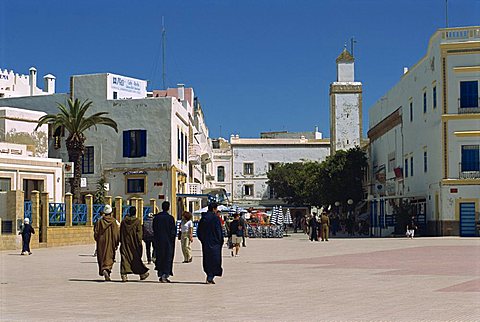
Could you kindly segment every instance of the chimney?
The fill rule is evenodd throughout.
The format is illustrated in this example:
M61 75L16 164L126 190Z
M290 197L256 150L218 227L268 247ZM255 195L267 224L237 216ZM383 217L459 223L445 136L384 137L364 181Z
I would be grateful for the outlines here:
M54 94L55 92L55 76L51 75L52 74L48 74L43 77L44 79L44 92L45 92L49 94Z
M32 96L35 94L35 90L37 85L37 78L36 80L37 74L36 76L37 70L33 67L32 66L29 70L29 80L30 92L30 96Z
M409 70L409 68L408 67L404 67L403 70L403 74L406 74Z
M182 102L185 100L185 97L184 84L177 84L178 88L178 99L181 103Z

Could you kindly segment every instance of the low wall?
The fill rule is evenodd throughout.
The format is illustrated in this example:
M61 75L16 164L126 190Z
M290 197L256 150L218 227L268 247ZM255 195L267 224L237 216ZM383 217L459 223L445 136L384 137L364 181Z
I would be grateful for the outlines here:
M78 226L66 227L63 226L59 227L47 227L47 247L49 247L75 245L90 244L94 243L93 231L93 227L85 226Z
M22 245L21 244L21 237L19 234L18 236L14 234L3 234L5 235L0 235L0 250L10 250L21 249Z

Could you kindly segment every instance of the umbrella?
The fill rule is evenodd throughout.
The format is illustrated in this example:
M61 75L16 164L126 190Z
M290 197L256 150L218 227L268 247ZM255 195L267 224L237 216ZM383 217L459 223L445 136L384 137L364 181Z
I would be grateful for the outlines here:
M272 214L270 218L270 224L271 224L275 225L277 220L278 215L277 208L275 205L272 210Z
M284 223L284 218L283 213L282 206L279 206L277 215L278 215L277 217L276 224L281 226L282 228Z
M291 216L290 211L288 208L284 216L284 220L285 224L287 224L288 225L293 223Z
M287 208L287 210L284 216L284 220L285 224L288 225L293 223L290 212L289 208ZM287 236L288 236L287 231L287 227L286 225L285 230Z

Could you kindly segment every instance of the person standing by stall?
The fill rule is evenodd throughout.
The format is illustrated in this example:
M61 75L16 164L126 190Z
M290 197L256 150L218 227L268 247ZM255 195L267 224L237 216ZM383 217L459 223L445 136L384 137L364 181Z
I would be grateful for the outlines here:
M222 276L223 272L222 265L222 247L224 240L220 220L216 214L218 205L215 203L211 203L208 207L208 211L201 217L197 230L197 236L202 244L203 262L203 269L207 276L206 283L209 284L215 284L214 279L217 276Z
M232 258L234 256L238 258L239 254L240 245L242 241L242 237L244 234L244 227L241 222L240 220L240 216L237 212L236 214L235 212L233 220L230 224L229 229L229 238L231 238L233 246L231 253Z
M242 247L246 247L246 241L245 243L246 233L246 224L245 213L241 213L239 219L240 225L243 229L242 238Z

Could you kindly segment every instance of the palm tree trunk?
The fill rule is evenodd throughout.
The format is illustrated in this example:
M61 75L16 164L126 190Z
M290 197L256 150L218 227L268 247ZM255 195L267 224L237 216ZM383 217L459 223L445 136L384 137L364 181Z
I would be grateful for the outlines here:
M67 142L67 148L70 162L74 162L74 177L70 181L70 186L73 197L75 203L81 203L81 191L80 187L81 175L81 160L83 153L83 149L76 147L69 149L69 145Z

